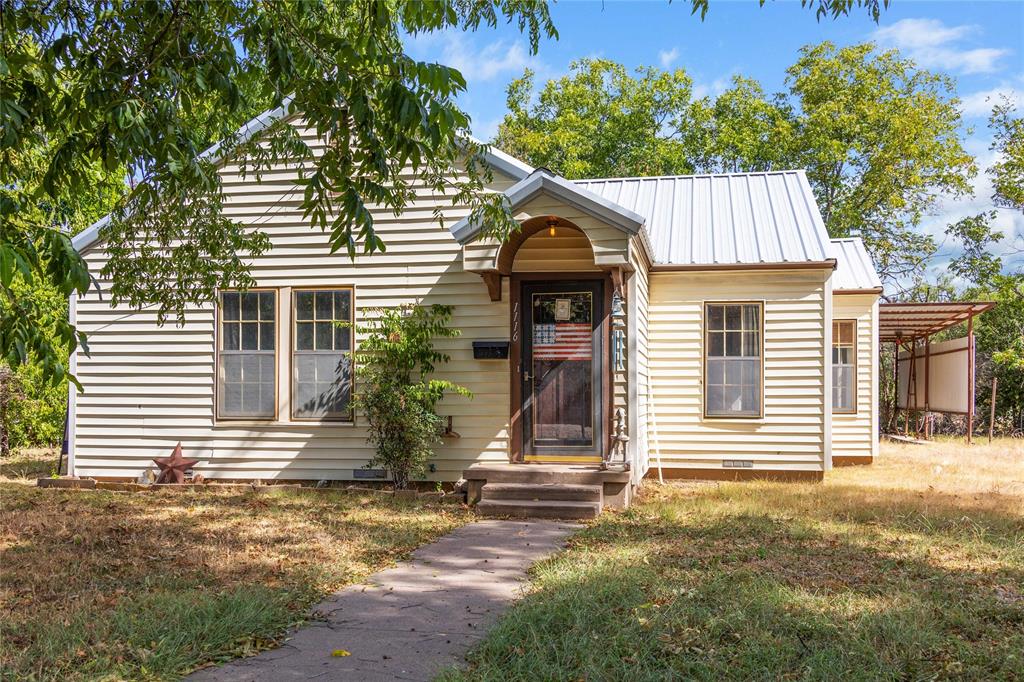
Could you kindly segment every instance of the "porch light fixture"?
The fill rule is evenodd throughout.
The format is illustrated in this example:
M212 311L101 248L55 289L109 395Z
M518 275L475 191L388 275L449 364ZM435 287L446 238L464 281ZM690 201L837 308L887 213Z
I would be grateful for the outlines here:
M548 227L548 232L550 237L556 237L556 226L558 221L557 218L549 217L546 223Z

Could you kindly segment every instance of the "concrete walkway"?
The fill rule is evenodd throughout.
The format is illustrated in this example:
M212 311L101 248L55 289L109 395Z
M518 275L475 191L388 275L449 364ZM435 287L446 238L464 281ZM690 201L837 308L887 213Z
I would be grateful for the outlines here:
M414 552L412 560L372 575L364 585L351 586L335 594L314 609L320 619L295 631L282 647L218 667L196 672L189 680L235 681L270 680L427 680L446 667L463 663L465 653L478 642L512 600L518 597L529 566L563 547L566 537L579 526L556 521L510 521L488 520L469 524ZM349 651L350 656L332 657L335 650Z

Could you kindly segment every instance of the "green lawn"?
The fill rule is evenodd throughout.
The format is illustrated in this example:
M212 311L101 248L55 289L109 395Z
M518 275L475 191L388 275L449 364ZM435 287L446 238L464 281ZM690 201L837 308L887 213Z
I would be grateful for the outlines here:
M447 680L883 679L902 680L945 679L1010 680L1024 678L1024 442L1006 442L964 451L958 443L923 449L886 447L875 466L836 470L821 484L744 483L646 486L638 503L625 514L607 514L575 537L567 551L537 566L532 593L510 612L472 654L470 670L445 674Z
M46 474L56 457L41 453L0 463L0 678L15 680L67 680L174 679L204 663L236 657L273 645L289 625L305 617L310 606L326 594L362 578L471 519L470 513L456 505L428 505L342 491L273 491L127 492L39 490L28 477Z

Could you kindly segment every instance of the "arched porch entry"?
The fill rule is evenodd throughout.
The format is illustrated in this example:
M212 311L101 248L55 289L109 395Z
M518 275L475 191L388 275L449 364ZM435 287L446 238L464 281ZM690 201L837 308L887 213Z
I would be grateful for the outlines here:
M572 221L555 215L531 217L523 222L521 231L501 246L496 256L496 269L509 280L510 334L510 459L519 462L602 463L610 446L611 391L612 379L608 370L611 328L610 315L613 286L609 273L596 265L593 248L587 234Z
M509 455L512 462L608 463L616 451L625 466L627 376L623 280L634 268L637 247L644 247L643 218L541 168L505 192L521 228L502 241L483 234L482 227L465 218L449 229L462 246L464 270L480 275L493 302L508 297L509 323L510 431Z

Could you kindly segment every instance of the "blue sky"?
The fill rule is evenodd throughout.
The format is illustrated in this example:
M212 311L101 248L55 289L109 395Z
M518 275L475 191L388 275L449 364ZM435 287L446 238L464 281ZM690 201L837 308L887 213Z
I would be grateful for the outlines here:
M770 1L762 8L755 2L725 2L713 0L705 21L691 15L689 0L594 2L576 0L554 4L551 11L560 39L543 41L537 55L530 55L526 38L510 25L471 33L450 33L417 37L407 43L412 56L434 60L459 68L467 78L468 90L459 101L472 117L475 136L490 140L505 112L505 87L528 66L537 72L538 81L563 75L573 60L597 56L612 59L631 67L646 65L685 69L695 83L696 93L713 95L727 87L731 76L738 73L758 79L769 93L783 88L785 69L795 61L800 46L828 39L841 45L873 40L885 47L896 47L923 67L953 76L963 103L965 125L975 127L966 144L983 167L994 161L985 124L992 96L1006 92L1024 107L1024 2L918 2L895 0L876 25L863 10L855 10L850 17L816 20L813 12L801 8L798 2ZM975 200L946 201L924 227L939 236L949 221L990 208L990 184L979 174ZM999 251L1008 251L1015 238L1024 246L1024 215L1001 210L998 224L1006 235ZM944 244L939 263L953 252Z

